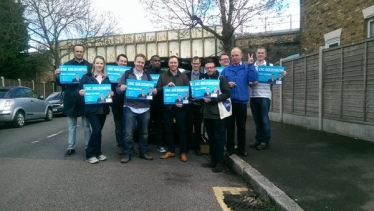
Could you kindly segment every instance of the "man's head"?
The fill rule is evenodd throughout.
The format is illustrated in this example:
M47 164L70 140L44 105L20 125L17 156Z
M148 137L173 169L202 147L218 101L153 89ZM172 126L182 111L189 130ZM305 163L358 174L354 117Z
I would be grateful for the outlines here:
M232 63L236 65L239 65L242 60L242 56L243 57L241 49L237 47L234 47L231 52L231 55Z
M151 88L149 88L149 93L152 93L153 91L153 89Z
M214 91L217 91L218 87L216 86L214 86Z
M141 92L143 96L145 93L145 89L142 89Z
M274 79L275 77L273 73L271 76L271 79Z
M79 44L77 44L73 46L73 51L74 59L78 62L79 62L83 61L83 57L85 49L83 45Z
M205 69L207 74L210 76L214 75L216 71L215 64L213 60L212 59L208 59L207 61L206 59L205 65Z
M192 62L191 63L193 72L194 71L200 71L201 63L201 61L199 57L196 56L192 58Z
M75 75L76 80L77 79L79 79L79 74L77 72Z
M128 60L127 56L124 54L119 54L117 57L116 62L118 66L127 66Z
M102 93L100 93L100 98L103 98L104 96L104 94Z
M184 94L184 97L188 97L188 93L186 91Z
M283 77L281 72L280 74L279 72L278 77L280 79Z
M135 57L134 61L135 69L138 71L142 71L144 68L146 58L144 54L137 54Z
M210 92L210 88L208 86L206 89L207 94L208 93Z
M228 54L226 53L222 53L224 54L221 54L219 58L219 62L222 67L226 67L229 66L230 62L230 59Z
M262 63L265 59L267 55L266 49L262 47L261 47L257 49L256 52L256 58L258 62Z
M181 95L179 93L178 95L178 99L181 99Z
M160 57L157 55L153 55L150 60L151 68L154 69L159 69L161 66Z
M173 72L177 71L178 67L179 64L178 59L176 56L172 56L169 58L168 65L169 67L172 72Z

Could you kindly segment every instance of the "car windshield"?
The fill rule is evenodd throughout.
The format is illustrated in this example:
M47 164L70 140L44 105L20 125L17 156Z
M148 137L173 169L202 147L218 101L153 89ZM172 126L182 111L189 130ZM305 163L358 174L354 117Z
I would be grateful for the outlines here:
M60 94L58 93L54 93L50 95L49 95L46 100L48 101L51 100L59 100L60 98Z
M4 97L8 90L0 90L0 99L4 98Z

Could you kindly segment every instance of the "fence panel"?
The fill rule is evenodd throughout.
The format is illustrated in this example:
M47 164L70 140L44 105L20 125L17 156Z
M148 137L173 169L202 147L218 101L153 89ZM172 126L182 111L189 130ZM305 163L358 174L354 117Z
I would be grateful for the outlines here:
M318 117L319 105L319 54L315 54L306 57L306 116L314 117Z

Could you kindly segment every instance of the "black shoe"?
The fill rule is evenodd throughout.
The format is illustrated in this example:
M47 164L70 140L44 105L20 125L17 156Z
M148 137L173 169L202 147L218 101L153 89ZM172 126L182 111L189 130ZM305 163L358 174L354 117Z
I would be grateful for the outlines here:
M263 142L255 148L258 150L263 150L269 148L269 144L267 144Z
M75 149L70 149L66 151L64 155L65 157L75 154Z
M194 150L194 152L197 156L201 156L202 155L200 150Z
M238 153L239 155L244 156L248 156L248 153L244 150L239 150Z
M148 154L141 154L143 155L139 155L139 157L144 159L147 160L153 160L153 157Z
M217 166L212 169L212 172L218 173L223 171L224 170L224 166L222 164L218 164Z
M209 163L205 163L201 164L201 167L208 168L212 168L217 166L211 162L207 162Z
M132 158L126 155L121 159L122 160L119 162L123 163L128 163L131 159Z
M258 145L259 147L260 143L255 141L248 146L251 148L257 148Z
M229 156L231 156L233 153L233 151L231 150L227 150L226 154Z

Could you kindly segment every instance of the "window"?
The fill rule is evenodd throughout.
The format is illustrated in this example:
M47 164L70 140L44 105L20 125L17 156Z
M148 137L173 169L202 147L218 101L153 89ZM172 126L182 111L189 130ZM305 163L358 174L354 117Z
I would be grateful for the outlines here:
M367 37L370 38L374 37L374 19L370 19L372 20L368 20L368 22L367 29L368 27Z
M340 45L340 39L342 28L335 30L328 33L324 34L325 43L325 47L328 48L335 47Z
M374 5L372 6L371 6L362 10L363 14L365 20L367 20L367 38L371 38L374 37Z

